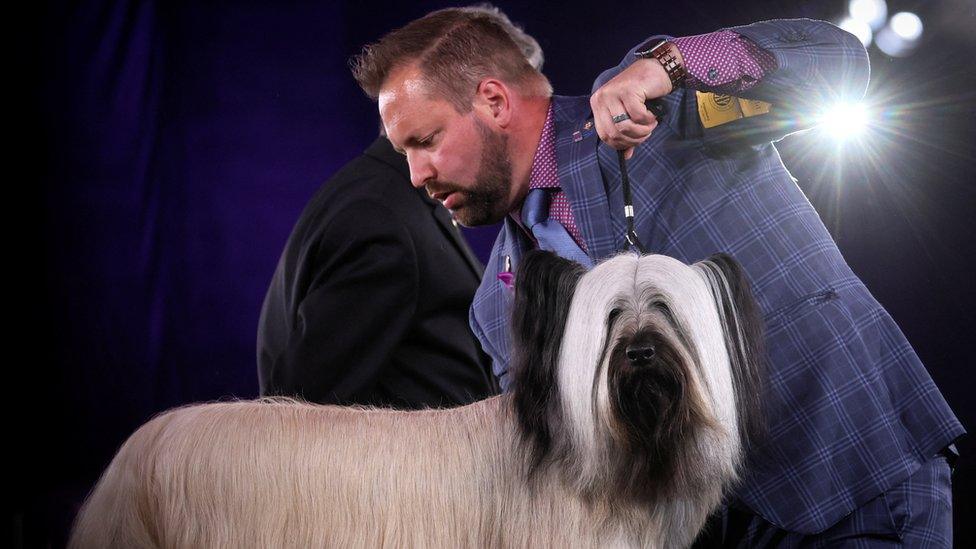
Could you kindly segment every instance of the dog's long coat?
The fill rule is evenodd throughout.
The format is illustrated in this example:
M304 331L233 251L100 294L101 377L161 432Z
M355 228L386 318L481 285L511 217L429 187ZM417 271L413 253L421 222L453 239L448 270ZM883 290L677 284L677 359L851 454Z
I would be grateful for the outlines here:
M753 435L758 397L757 336L754 306L736 264L722 257L690 267L663 256L617 256L584 276L580 267L548 253L526 256L519 273L514 311L516 392L460 408L409 412L313 405L285 399L197 405L170 411L145 424L122 447L79 514L71 542L72 547L590 547L623 546L666 547L689 545L736 478L745 442Z

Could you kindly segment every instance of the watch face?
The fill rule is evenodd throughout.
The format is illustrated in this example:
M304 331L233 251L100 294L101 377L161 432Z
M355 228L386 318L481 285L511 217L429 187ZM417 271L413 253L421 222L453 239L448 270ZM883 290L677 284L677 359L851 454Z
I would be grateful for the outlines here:
M653 57L656 49L669 42L666 40L655 39L646 42L639 47L635 52L635 57L646 58Z
M635 52L635 56L642 58L652 57L654 50L662 45L668 42L664 40L657 39L646 42L639 47Z

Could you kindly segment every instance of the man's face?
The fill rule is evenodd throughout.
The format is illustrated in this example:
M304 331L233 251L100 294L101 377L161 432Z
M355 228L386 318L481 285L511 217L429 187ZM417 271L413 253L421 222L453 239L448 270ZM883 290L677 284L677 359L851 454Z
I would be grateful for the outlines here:
M395 148L407 156L412 184L416 187L426 187L427 192L451 211L458 222L466 226L486 225L500 221L513 207L510 158L507 148L507 137L482 120L476 109L460 115L448 101L431 98L419 72L411 67L394 71L379 93L379 107L387 135Z

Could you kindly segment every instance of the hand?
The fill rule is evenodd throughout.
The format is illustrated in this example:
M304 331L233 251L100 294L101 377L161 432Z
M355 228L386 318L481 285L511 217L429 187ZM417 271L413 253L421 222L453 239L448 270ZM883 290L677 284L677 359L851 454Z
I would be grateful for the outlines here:
M601 140L616 149L625 151L625 158L631 158L635 146L646 140L657 125L656 117L644 106L646 101L664 96L672 91L672 83L662 65L655 59L638 59L592 94L590 100L596 130ZM630 116L629 120L613 123L613 117L625 113Z

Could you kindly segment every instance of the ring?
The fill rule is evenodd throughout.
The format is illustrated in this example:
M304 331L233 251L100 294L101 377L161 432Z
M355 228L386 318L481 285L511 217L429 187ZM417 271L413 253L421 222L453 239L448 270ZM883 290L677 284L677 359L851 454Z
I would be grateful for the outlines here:
M612 120L615 124L630 119L630 118L629 114L625 112L625 113L620 114L612 117Z

